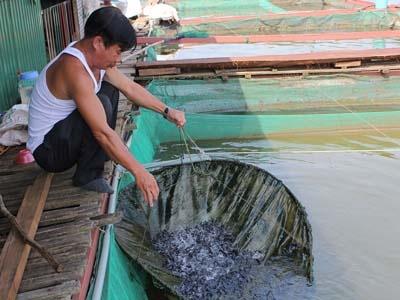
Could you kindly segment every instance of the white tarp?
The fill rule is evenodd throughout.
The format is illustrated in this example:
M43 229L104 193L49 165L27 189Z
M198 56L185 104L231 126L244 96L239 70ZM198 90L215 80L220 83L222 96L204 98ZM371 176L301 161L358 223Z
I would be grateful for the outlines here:
M28 136L27 126L28 124L28 105L24 104L19 104L13 106L4 116L0 125L0 145L9 146L13 146L22 144L27 142Z

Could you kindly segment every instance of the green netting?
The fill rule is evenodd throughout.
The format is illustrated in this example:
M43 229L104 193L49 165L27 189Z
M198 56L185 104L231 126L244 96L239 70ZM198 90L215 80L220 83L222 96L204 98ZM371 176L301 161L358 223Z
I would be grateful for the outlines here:
M399 95L400 79L395 77L386 78L380 77L368 77L345 75L333 75L331 76L313 76L302 78L270 79L230 79L225 82L218 79L214 80L186 80L154 81L147 87L151 92L169 105L187 112L187 121L186 129L195 139L245 138L245 137L305 131L337 130L354 128L391 127L397 126L400 113L400 99ZM156 125L157 143L173 141L179 141L179 134L175 127L150 111L143 110L142 118L158 118L159 122Z
M134 122L137 128L133 131L130 151L140 163L144 164L152 162L156 152L160 143L160 139L157 131L160 121L159 115L154 113L149 113L146 117L138 116L134 118ZM121 179L119 183L119 190L123 188L128 184L132 182L131 176L125 175Z
M301 11L322 10L340 8L340 9L347 8L360 8L360 6L356 6L356 4L352 4L344 0L271 0L272 3L278 6L283 9L290 11Z
M346 3L346 0L264 0L249 0L245 1L235 0L205 0L201 1L185 0L180 0L175 3L171 3L177 10L180 17L183 18L225 16L261 15L269 13L280 13L285 12L288 10L319 10L337 8L354 8L354 5Z
M207 16L248 15L285 12L285 10L267 0L248 0L244 1L238 0L204 0L200 1L186 0L180 0L177 4L173 4L177 9L178 13L181 18L200 17Z
M190 163L166 167L160 167L152 171L160 187L160 197L151 209L146 205L141 193L134 185L127 187L120 195L119 209L123 212L124 220L115 227L117 241L129 256L143 266L144 269L152 275L155 285L160 285L175 294L180 280L164 267L164 258L153 249L151 240L162 230L172 231L206 221L214 220L230 229L235 238L234 244L239 250L260 251L264 263L272 256L285 256L293 258L303 267L303 275L312 280L312 240L311 229L304 209L290 191L277 179L266 171L253 166L234 161L219 160L196 162L193 167Z
M160 98L165 102L176 107L181 108L190 113L199 112L217 112L252 111L257 112L264 111L273 112L278 109L280 113L285 109L294 110L302 107L315 109L327 106L338 107L337 101L346 105L378 105L383 103L392 102L398 104L400 88L400 78L394 77L343 75L327 75L323 76L288 77L283 80L279 78L253 79L231 79L224 81L220 79L200 80L153 80L148 86L148 90L154 95Z
M105 284L102 293L102 300L146 300L147 296L145 290L144 290L146 274L130 259L124 254L116 242L113 231L111 231L111 237L109 259L105 280Z
M399 28L399 14L380 11L362 11L351 14L337 14L325 16L319 16L299 17L301 16L263 19L264 18L250 18L247 20L238 21L214 22L206 22L194 25L184 25L179 28L179 34L183 36L187 35L192 36L196 33L198 34L219 35L251 35L306 33L360 31L392 30ZM166 31L162 28L156 28L152 34L156 36L162 36L166 35Z

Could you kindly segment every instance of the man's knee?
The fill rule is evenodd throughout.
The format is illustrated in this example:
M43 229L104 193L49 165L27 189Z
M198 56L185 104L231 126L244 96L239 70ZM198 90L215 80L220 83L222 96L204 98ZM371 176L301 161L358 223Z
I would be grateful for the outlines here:
M97 93L100 94L108 96L112 106L117 105L118 103L120 93L118 89L113 85L110 83L106 81L103 81L101 85L101 90Z

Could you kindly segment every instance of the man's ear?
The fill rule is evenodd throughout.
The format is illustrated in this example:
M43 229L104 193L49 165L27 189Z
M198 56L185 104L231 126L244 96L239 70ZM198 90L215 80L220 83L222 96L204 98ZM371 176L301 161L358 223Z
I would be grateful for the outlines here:
M101 36L95 36L93 39L93 45L94 49L98 51L100 50L104 50L105 47L103 39Z

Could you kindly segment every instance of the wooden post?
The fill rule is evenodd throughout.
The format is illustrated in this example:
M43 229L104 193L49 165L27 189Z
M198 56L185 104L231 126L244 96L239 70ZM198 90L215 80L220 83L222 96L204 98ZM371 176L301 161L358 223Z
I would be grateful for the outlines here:
M19 234L13 228L9 234L0 256L0 299L6 299L8 300L15 299L20 285L30 252L31 246L27 244L20 238ZM21 205L18 212L17 219L22 228L31 239L35 236L44 207L50 187L53 174L42 172L35 180L32 186L28 186Z

